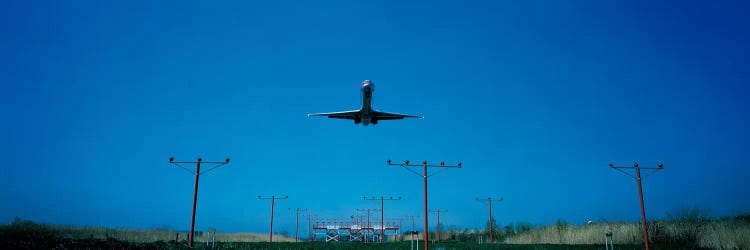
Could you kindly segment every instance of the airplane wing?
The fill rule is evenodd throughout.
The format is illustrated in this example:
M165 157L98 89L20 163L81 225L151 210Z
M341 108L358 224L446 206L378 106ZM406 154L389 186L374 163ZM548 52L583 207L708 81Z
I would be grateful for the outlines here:
M384 112L374 111L374 116L379 120L395 120L407 118L423 118L425 117L418 116L401 114Z
M308 116L326 116L329 118L347 119L354 120L358 117L360 110L354 110L350 111L335 112L325 113L320 113L308 114Z

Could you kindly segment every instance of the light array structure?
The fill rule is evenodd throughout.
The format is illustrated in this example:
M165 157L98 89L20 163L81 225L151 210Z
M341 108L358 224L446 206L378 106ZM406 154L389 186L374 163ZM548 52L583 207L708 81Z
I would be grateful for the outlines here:
M341 217L337 218L328 218L324 219L316 218L313 223L314 237L320 234L325 237L325 242L364 242L365 239L370 238L368 242L373 242L375 237L380 237L380 234L372 234L375 230L380 230L379 226L368 227L365 223L364 215L353 215L345 218ZM395 235L398 235L401 228L396 218L385 221L383 225L387 236L390 229Z
M288 199L288 196L280 197L273 196L269 197L263 197L259 195L257 199L264 200L271 200L271 206L270 223L269 238L269 242L274 242L272 241L273 235L273 227L274 209L275 201L278 200L284 200Z
M654 174L659 171L663 169L663 164L659 163L657 167L640 167L638 163L636 163L631 167L618 167L613 164L615 163L609 163L610 168L614 169L636 179L638 187L640 201L640 205L642 218L643 236L644 238L645 250L649 250L648 235L646 220L645 208L644 204L642 188L642 179ZM641 177L641 169L650 170L650 172L643 177ZM633 175L627 171L622 169L635 169L635 175Z
M489 221L488 219L489 227L489 241L491 245L493 242L493 225L492 206L492 202L494 201L501 202L503 201L503 197L502 197L498 199L494 199L490 197L485 198L476 198L476 200L482 202L486 201L488 205L489 215Z
M437 227L436 225L437 233L437 242L439 243L441 238L440 235L440 226L441 228L440 221L440 214L443 213L447 212L447 210L443 210L437 209L439 210L435 210L429 211L437 214Z
M295 242L299 242L299 229L298 231L299 223L299 216L300 212L307 212L307 209L305 208L294 208L296 209L289 208L289 211L294 211L296 212L295 229ZM308 233L309 231L309 221L308 223Z
M462 168L462 163L458 162L456 166L445 165L444 161L437 165L431 165L426 162L428 161L423 161L422 164L410 164L409 160L406 160L402 163L392 163L390 159L386 161L388 166L400 166L409 171L417 175L422 176L423 179L424 191L424 250L429 250L428 235L428 210L427 179L432 176L450 168ZM442 168L442 169L428 176L428 167L438 168ZM423 174L421 174L407 167L423 167Z
M316 216L315 221L313 224L313 231L314 229L313 236L315 242L317 238L318 230L323 230L324 238L325 242L329 242L331 241L338 242L340 239L340 232L339 232L342 228L338 222L339 220L335 218L325 218Z
M349 226L349 241L353 242L356 241L362 241L362 238L366 238L367 236L367 231L368 229L364 226L363 225L364 216L357 213L354 213L356 214L350 216L351 220L351 222Z
M381 228L381 236L379 240L381 244L384 240L385 235L384 214L384 201L387 200L391 201L394 200L401 200L401 197L394 198L392 197L386 198L382 196L380 198L374 197L363 197L364 200L380 200L381 202L381 209L380 207L381 215L381 224L380 222Z
M174 157L169 157L169 163L179 167L185 170L190 173L195 175L194 193L193 200L191 222L188 244L190 248L193 248L194 236L194 230L195 220L197 201L199 178L201 174L205 174L217 168L225 165L229 163L230 159L226 158L224 162L203 162L201 157L197 158L197 161L174 161ZM205 172L201 172L201 164L205 164L216 165ZM189 169L179 164L196 164L195 174Z
M367 213L367 217L366 232L371 232L372 228L370 222L370 212L373 211L383 211L380 209L372 209L369 208L365 209L357 209L357 211L362 212L366 211ZM365 242L369 242L369 235L366 235L365 240Z
M355 214L350 216L351 219L353 224L361 226L364 230L364 223L365 215L360 215L359 213L355 213Z
M317 237L315 229L316 226L322 218L317 215L314 215L308 214L308 222L313 221L312 227L311 228L313 229L312 236L312 241L315 242L317 241ZM309 237L308 235L308 239L309 241Z

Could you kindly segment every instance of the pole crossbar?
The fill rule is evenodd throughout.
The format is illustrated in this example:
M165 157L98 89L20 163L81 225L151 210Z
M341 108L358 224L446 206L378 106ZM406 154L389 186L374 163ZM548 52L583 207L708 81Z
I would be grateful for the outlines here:
M613 170L614 168L615 170L620 172L635 179L636 179L638 178L634 175L623 170L620 169L622 169L621 167L615 168L613 166Z
M661 170L663 170L663 164L659 163L657 167L640 167L638 163L636 163L631 167L618 167L613 164L615 163L609 163L609 167L624 173L629 176L633 177L637 180L642 218L643 235L644 239L645 249L649 250L648 231L647 229L645 208L643 196L642 185L642 179L651 175L652 175ZM648 174L644 177L641 176L641 169L654 170ZM635 169L635 176L621 169Z
M443 167L445 168L441 168L437 171L431 174L430 174L427 176L428 178L438 174L450 168L448 167Z
M418 172L414 170L407 167L408 166L401 165L400 166L406 170L411 172L421 177L423 175Z
M441 168L462 168L462 163L458 161L457 165L445 165L445 162L442 162L438 165L428 164L427 161L423 161L422 164L410 164L410 160L406 160L402 163L392 163L390 159L387 159L387 166L399 166L403 167L408 170L412 170L406 167L423 167L423 174L416 173L423 178L423 194L424 192L423 200L424 206L423 210L424 216L424 238L423 236L424 244L424 250L429 250L428 233L429 229L428 228L428 192L427 186L428 182L428 178L434 175L428 175L428 168L432 168L436 167Z
M205 171L198 173L200 175L205 174L211 171L228 164L229 162L229 158L228 158L223 162L212 162L200 161L201 165L208 164L212 164L217 165ZM198 162L178 162L170 161L170 163L175 165L185 170L194 175L197 173L194 173L188 168L181 165L179 164L195 164ZM170 158L170 160L172 159L174 158Z
M655 174L660 171L664 169L656 169L658 170L654 170L648 173L644 176L641 178L644 179L650 176Z
M176 163L172 163L175 165L181 168L182 169L183 169L192 175L195 175L195 173L188 168Z
M228 161L201 161L202 164L224 164L228 163ZM187 161L172 161L169 163L182 164L195 163L197 162Z
M634 166L628 167L616 166L615 167L613 163L610 163L610 167L612 168L625 169L633 169L636 167L640 168L641 169L663 169L663 164L660 164L656 167L643 167L638 165L638 163L635 163Z
M201 157L197 158L197 161L174 161L174 157L169 157L169 163L179 167L195 176L194 192L193 201L190 232L188 238L189 238L188 243L190 248L193 248L194 238L194 231L196 212L199 181L200 175L222 166L226 165L230 162L230 158L226 158L224 162L204 162ZM219 165L212 168L205 172L200 172L201 164L214 164ZM189 169L179 164L196 164L196 168L194 173Z

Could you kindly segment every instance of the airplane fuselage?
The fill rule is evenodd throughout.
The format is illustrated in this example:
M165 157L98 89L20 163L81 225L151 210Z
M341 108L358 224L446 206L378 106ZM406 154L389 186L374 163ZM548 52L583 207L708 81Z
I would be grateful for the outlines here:
M362 105L360 111L360 120L363 125L368 125L371 123L376 124L377 122L376 120L372 120L373 109L372 106L372 98L374 90L374 84L368 80L363 83L361 88L362 96ZM357 120L354 121L357 123Z

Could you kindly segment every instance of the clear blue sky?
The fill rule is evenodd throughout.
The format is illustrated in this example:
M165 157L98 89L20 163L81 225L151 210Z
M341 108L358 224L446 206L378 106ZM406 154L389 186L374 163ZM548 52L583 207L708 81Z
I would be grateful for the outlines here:
M747 3L740 1L675 1L667 4L648 1L472 1L404 3L397 1L292 1L208 3L202 2L163 2L13 1L0 7L0 114L0 159L0 222L10 222L15 216L47 223L137 228L168 227L182 231L189 227L194 177L167 163L169 155L181 160L233 158L231 164L201 177L196 228L216 227L221 231L267 232L269 202L256 200L258 195L289 195L289 200L277 202L276 231L293 232L294 218L287 208L302 207L326 217L348 217L357 208L376 208L379 203L362 200L362 196L401 196L404 200L386 203L386 217L422 213L421 177L385 164L386 159L454 163L462 160L465 168L447 171L430 178L430 209L447 209L442 222L461 228L480 228L486 220L486 207L473 198L502 195L506 201L495 205L495 218L502 224L521 221L543 224L561 218L574 223L603 219L635 221L639 219L636 181L606 167L610 160L620 165L665 163L666 170L644 180L647 213L654 219L678 208L698 206L718 216L750 211L749 133L750 60ZM375 126L355 126L351 121L306 117L307 113L348 110L359 108L359 83L368 78L377 84L373 105L378 110L424 115L424 120L385 121Z

